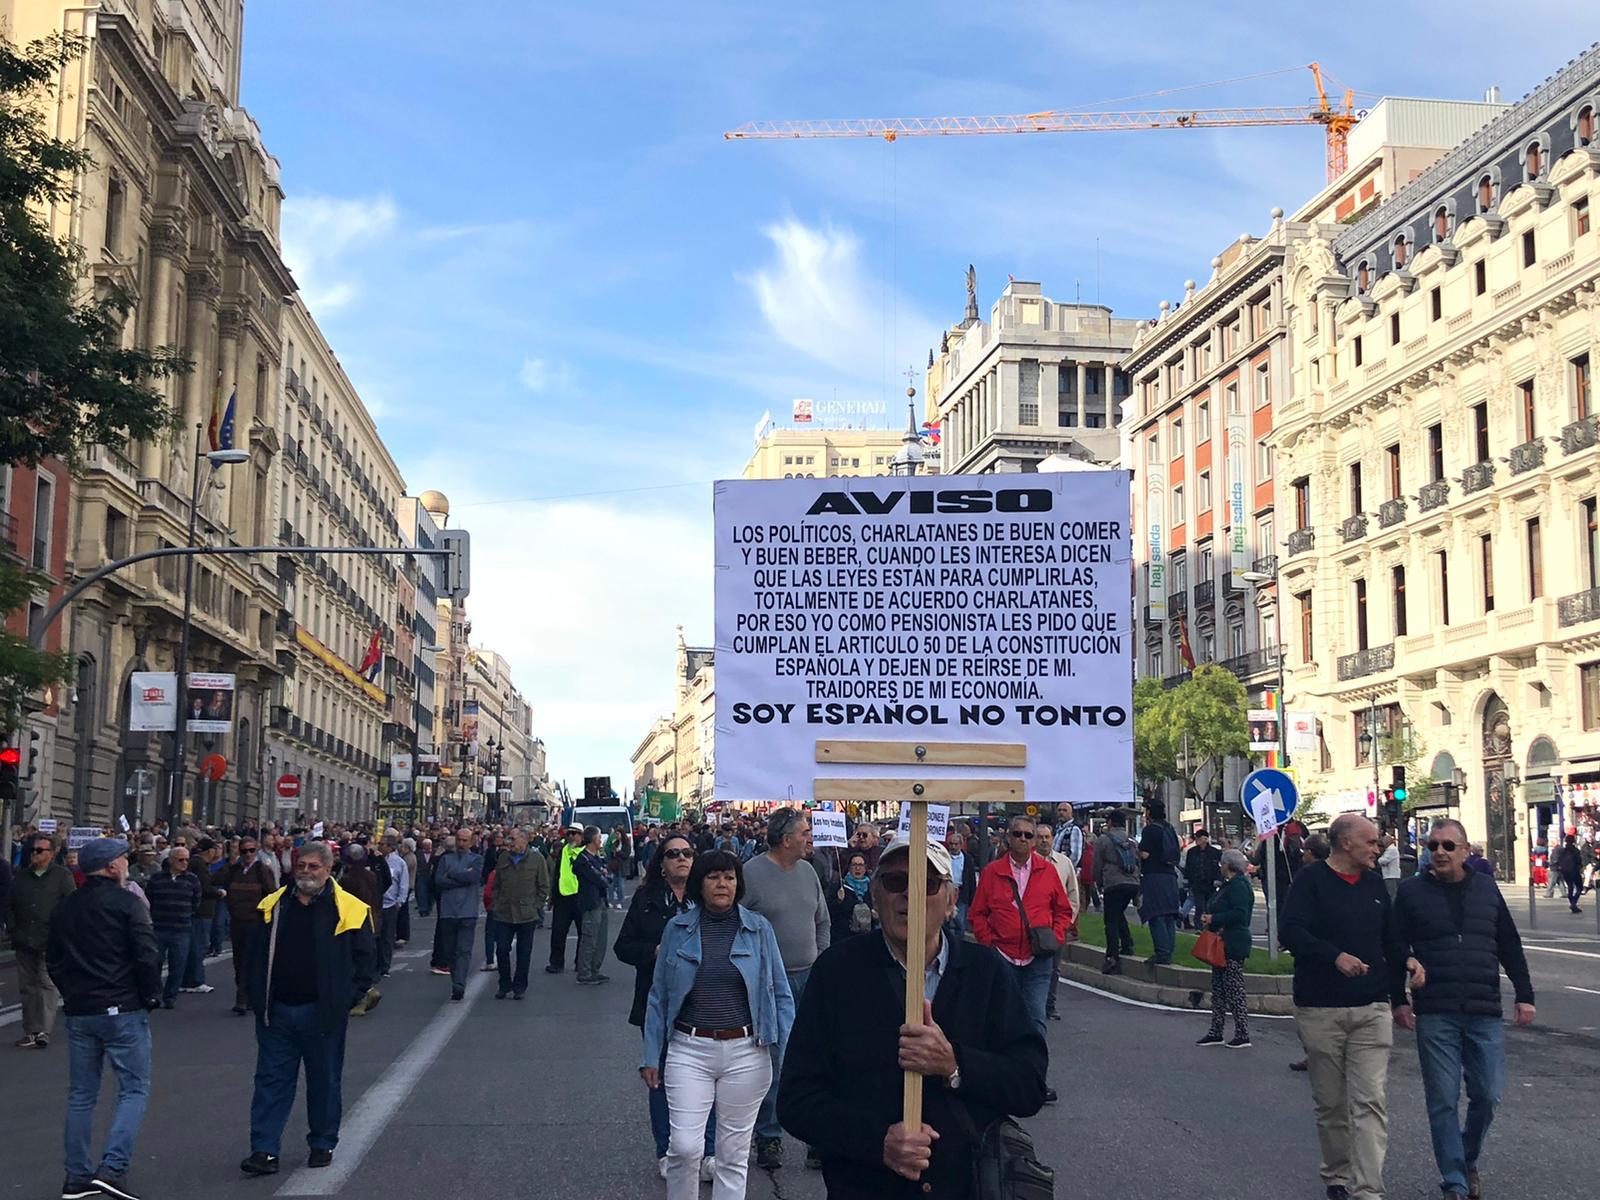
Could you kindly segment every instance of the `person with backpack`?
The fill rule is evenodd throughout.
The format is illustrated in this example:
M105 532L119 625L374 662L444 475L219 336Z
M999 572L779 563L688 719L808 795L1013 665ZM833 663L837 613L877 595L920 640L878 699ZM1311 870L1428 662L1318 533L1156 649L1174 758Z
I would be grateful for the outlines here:
M1166 804L1158 799L1151 799L1145 804L1146 822L1137 847L1141 870L1139 915L1151 932L1154 951L1150 962L1158 965L1171 964L1174 955L1177 918L1181 907L1177 873L1181 850L1176 833L1166 819Z
M1094 866L1094 885L1101 892L1104 912L1106 951L1102 974L1121 974L1121 955L1133 953L1134 947L1126 915L1127 908L1139 896L1140 864L1135 844L1128 838L1126 830L1127 818L1124 810L1114 809L1107 815L1107 828L1095 842L1093 854Z

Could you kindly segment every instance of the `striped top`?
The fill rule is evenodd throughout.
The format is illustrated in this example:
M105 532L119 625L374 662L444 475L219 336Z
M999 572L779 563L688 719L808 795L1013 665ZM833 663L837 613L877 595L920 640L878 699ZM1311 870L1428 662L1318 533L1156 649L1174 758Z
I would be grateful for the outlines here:
M751 1026L753 1022L744 978L731 961L730 952L740 924L737 905L719 916L702 907L700 921L701 961L693 985L685 998L678 1017L680 1022L702 1029L725 1030Z

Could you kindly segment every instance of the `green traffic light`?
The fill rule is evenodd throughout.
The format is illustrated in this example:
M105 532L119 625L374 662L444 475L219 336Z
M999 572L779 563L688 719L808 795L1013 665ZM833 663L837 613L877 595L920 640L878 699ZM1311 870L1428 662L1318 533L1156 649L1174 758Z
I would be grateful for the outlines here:
M1407 797L1407 790L1403 787L1392 790L1395 801L1403 803Z

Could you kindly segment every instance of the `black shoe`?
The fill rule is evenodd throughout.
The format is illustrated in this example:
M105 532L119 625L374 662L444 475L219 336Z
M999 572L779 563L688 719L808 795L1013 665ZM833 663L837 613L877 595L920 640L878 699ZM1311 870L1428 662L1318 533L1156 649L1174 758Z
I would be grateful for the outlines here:
M1059 1021L1062 1019L1059 1013L1054 1010L1049 1010L1046 1015L1048 1020Z
M823 1165L819 1150L808 1146L806 1154L805 1164L808 1169L821 1170Z
M453 1001L460 1001L464 999L464 989L458 988L452 988L451 999Z
M563 973L565 969L563 965L547 964L544 969L547 974L558 974Z
M334 1151L330 1149L310 1149L306 1166L310 1168L324 1168L332 1164Z
M231 1010L234 1015L239 1016L247 1015L246 1014L248 1010L246 1006L242 1004L236 1004Z
M780 1168L783 1162L782 1139L778 1137L757 1137L757 1164L760 1169L774 1170Z
M1227 1048L1247 1048L1251 1046L1251 1042L1248 1034L1236 1034L1234 1037L1228 1040L1226 1044Z
M1105 962L1101 970L1102 975L1120 975L1122 971L1120 959L1114 958L1109 958Z
M1349 1200L1349 1193L1347 1187L1343 1185L1330 1185L1326 1187L1326 1196L1327 1200Z
M514 1000L520 1001L525 998L526 992L524 991L514 991L513 996Z
M1196 1046L1213 1046L1222 1044L1224 1040L1220 1033L1208 1032L1203 1037L1197 1040Z
M1308 1072L1309 1068L1309 1060L1304 1058L1296 1062L1289 1064L1289 1070L1297 1072Z
M163 1010L172 1010L176 1008L176 1002L172 1000L163 1000L161 1006Z
M78 1179L68 1176L63 1183L61 1193L62 1200L87 1200L101 1195L100 1191L90 1179Z
M1055 1103L1059 1099L1055 1089L1047 1086L1045 1090L1045 1103Z
M510 992L506 989L501 989L496 991L494 998L498 1000L506 999Z
M127 1181L126 1172L114 1172L103 1169L96 1172L92 1181L97 1190L104 1195L123 1200L140 1200L136 1192L132 1190Z
M261 1152L252 1152L247 1158L240 1163L240 1168L243 1173L260 1176L274 1174L279 1171L279 1156Z

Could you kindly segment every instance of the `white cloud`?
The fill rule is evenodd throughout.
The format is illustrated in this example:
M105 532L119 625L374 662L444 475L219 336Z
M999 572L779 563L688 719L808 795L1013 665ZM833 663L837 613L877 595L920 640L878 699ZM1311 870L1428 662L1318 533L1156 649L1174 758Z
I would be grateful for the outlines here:
M398 210L391 196L382 194L371 198L342 198L314 195L290 197L284 201L281 219L281 236L284 258L295 276L305 303L312 312L320 316L348 305L360 292L349 260L353 253L393 231L398 222Z
M531 392L540 393L552 390L565 390L574 382L576 373L570 365L564 362L556 362L540 357L527 357L522 362L518 375L520 383Z
M850 231L827 226L816 228L790 217L763 229L775 252L775 261L746 280L771 331L783 342L855 379L895 380L910 360L900 361L905 354L923 353L938 326L890 290L885 280L871 278L864 266L861 241ZM886 338L892 338L899 344L887 347Z

